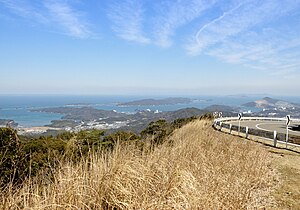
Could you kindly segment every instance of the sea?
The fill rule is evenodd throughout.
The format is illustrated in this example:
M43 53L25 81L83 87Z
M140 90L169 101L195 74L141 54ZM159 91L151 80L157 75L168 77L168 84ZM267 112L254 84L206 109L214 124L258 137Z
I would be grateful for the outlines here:
M97 109L108 110L114 110L118 112L134 113L140 110L167 111L171 111L191 107L202 109L211 105L226 105L235 107L239 107L241 111L247 111L256 112L260 109L248 107L241 107L242 104L260 99L267 95L240 95L216 96L179 96L192 99L193 103L183 104L152 106L127 106L129 107L118 106L119 103L150 98L159 99L166 98L170 96L108 96L86 95L0 95L0 119L7 119L14 120L21 127L28 127L49 125L52 120L60 120L64 115L53 113L35 112L31 111L34 109L56 107L78 107L89 106ZM292 96L272 96L268 95L270 97L296 103L300 103L300 97Z

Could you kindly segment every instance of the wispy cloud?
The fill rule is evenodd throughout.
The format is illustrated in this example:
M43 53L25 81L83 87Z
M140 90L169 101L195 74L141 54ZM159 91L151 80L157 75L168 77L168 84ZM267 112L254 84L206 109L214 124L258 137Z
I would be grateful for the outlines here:
M202 0L180 1L174 1L170 1L164 2L157 6L159 15L156 19L155 17L154 35L156 39L156 43L160 46L164 47L168 47L172 45L171 37L175 34L176 29L189 23L203 14L203 12L215 4L216 0L212 0L206 1Z
M209 50L207 54L229 63L237 64L241 64L248 67L259 70L267 71L274 75L287 74L299 70L300 62L300 38L296 37L291 37L287 40L281 37L273 30L266 30L261 33L256 33L244 34L244 38L238 41L236 40L228 40L223 43L219 46ZM276 39L269 36L270 32L272 34L277 34Z
M288 72L299 71L300 61L300 37L300 0L170 0L154 1L148 0L117 0L113 1L107 0L106 14L110 19L109 25L117 36L127 41L145 44L153 44L163 47L170 47L174 44L180 45L180 38L185 36L189 39L185 48L188 53L194 55L209 55L225 62L249 67L260 70L271 71L274 75ZM12 13L16 16L44 26L49 29L78 38L87 38L92 36L90 20L87 19L89 12L99 11L101 9L87 10L87 1L53 0L0 0L0 4L11 11L5 15ZM99 26L95 17L93 25Z
M252 68L277 72L291 72L299 69L299 52L294 48L299 48L299 39L297 34L288 34L286 30L296 30L297 26L291 28L281 27L275 22L289 15L292 11L296 11L300 6L300 1L294 1L266 0L264 1L246 1L236 2L236 5L222 13L217 17L201 27L194 36L190 39L190 43L186 47L188 53L193 55L206 54L220 59L229 63L241 64Z
M249 29L254 26L267 20L268 18L273 17L278 13L279 13L280 5L279 3L276 4L274 0L267 0L263 1L245 1L230 9L222 14L218 17L209 22L200 28L196 34L194 40L197 43L192 43L192 48L188 48L192 54L200 53L210 46L221 42L225 40L226 38L234 36L244 31Z
M47 19L46 14L43 14L42 10L42 5L37 3L35 4L31 4L33 3L29 1L15 0L0 0L0 4L1 3L6 7L13 13L17 16L41 23L47 23L48 21L48 17Z
M44 1L16 0L0 0L0 2L7 7L10 11L16 15L35 23L42 24L46 26L61 30L64 33L70 36L78 38L84 38L88 37L92 34L89 29L87 21L84 21L84 15L78 11L72 8L71 5L66 3L66 1L52 1L48 0Z
M141 43L149 43L150 39L145 36L143 30L144 9L143 8L142 1L138 0L124 0L124 1L112 4L108 10L108 16L113 23L112 28L119 37L126 40Z
M54 21L63 27L69 35L79 38L86 38L90 36L91 34L90 30L88 29L88 25L86 21L83 21L83 14L71 8L71 6L65 3L59 2L46 2L45 5L48 10L50 15Z

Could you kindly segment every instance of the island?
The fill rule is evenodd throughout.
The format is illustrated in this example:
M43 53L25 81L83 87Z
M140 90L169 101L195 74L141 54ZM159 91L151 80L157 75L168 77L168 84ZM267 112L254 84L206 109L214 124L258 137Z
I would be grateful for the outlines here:
M169 97L171 98L159 99L147 99L137 100L129 102L122 103L116 104L119 106L154 106L169 105L184 104L188 104L192 102L192 99L180 97Z

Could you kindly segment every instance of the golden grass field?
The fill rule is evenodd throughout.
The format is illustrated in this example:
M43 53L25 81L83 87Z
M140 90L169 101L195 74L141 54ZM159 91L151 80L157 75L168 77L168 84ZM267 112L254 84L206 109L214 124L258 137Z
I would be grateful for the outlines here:
M283 184L288 184L288 180L280 177L289 177L284 173L288 169L276 166L283 162L279 158L290 157L286 155L282 156L281 152L251 141L236 137L216 131L211 126L212 122L208 120L197 120L175 131L169 140L151 150L145 144L143 152L133 145L119 145L111 152L93 154L76 164L66 161L54 172L54 179L50 181L43 178L43 176L28 180L16 191L12 191L1 195L0 208L4 210L9 209L92 209L260 209L297 209L297 191L292 191L290 196L295 196L285 204L286 189L282 188ZM299 175L290 185L298 185L300 168L293 173ZM299 154L295 154L295 158L299 158Z

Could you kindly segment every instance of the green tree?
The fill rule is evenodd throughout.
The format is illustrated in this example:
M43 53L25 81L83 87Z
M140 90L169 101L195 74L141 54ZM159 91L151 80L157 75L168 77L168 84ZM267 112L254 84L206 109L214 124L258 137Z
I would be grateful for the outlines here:
M161 144L166 137L172 132L172 130L170 126L167 122L167 121L162 119L160 120L151 122L141 133L142 139L150 139L152 144Z
M42 136L42 137L32 139L28 140L22 142L23 146L22 148L24 153L26 154L26 165L30 166L30 168L29 175L33 176L37 175L40 170L43 169L46 171L50 171L50 169L56 165L63 157L65 153L66 147L67 142L56 137L49 136L49 137Z
M140 137L133 132L119 131L116 132L104 137L102 144L105 145L110 145L108 146L112 147L118 142L124 142L140 140Z
M6 184L10 182L17 182L23 177L25 172L24 167L22 163L25 157L20 147L20 141L17 135L16 131L10 128L0 128L0 181L1 187Z
M73 140L68 141L67 148L67 156L75 160L82 157L83 156L85 156L92 150L96 151L100 147L103 140L103 137L105 133L103 130L98 130L94 129L92 130L83 130L77 133L76 138L71 139Z

